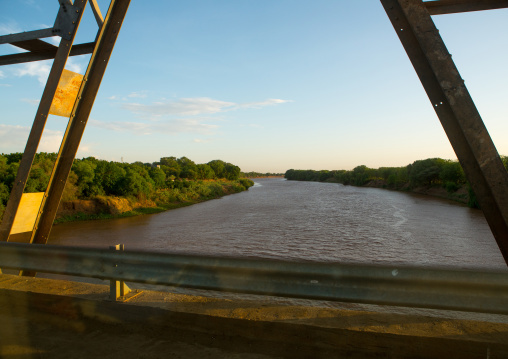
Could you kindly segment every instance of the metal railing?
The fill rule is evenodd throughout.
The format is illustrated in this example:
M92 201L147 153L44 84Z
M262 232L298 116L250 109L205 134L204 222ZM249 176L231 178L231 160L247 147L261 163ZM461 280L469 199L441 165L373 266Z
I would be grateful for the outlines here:
M504 314L508 314L508 272L457 270L407 267L395 265L382 266L244 259L221 257L210 257L147 252L119 251L86 248L14 243L0 243L0 267L5 268L123 281L232 292L346 302L429 308Z

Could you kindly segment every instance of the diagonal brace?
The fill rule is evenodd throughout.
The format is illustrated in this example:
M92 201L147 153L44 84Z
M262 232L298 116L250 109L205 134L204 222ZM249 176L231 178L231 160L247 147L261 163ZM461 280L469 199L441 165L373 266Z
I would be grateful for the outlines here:
M474 191L502 254L508 265L508 174L476 107L441 37L438 32L424 3L420 0L380 0L422 83L470 184Z

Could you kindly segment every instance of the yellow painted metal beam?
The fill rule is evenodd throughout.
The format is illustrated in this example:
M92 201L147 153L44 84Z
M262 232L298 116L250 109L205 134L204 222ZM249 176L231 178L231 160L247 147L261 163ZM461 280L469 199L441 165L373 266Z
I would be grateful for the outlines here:
M27 232L32 232L40 209L43 198L45 193L41 192L39 193L23 193L20 203L18 207L10 233L11 234L15 234Z

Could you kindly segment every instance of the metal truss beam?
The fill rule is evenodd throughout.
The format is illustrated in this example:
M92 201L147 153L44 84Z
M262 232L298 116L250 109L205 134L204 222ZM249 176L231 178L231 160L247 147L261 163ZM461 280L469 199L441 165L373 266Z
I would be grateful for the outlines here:
M0 66L30 62L44 60L55 59L57 52L57 48L53 49L50 49L42 51L13 54L8 55L0 56ZM75 45L72 46L69 56L74 56L88 54L92 53L95 46L95 42L90 42L92 43L87 43Z
M52 37L56 35L52 27L47 29L37 30L31 31L15 34L4 35L0 36L0 44L6 44L23 41L32 40L43 38Z
M34 39L32 40L28 40L16 42L12 42L11 45L33 52L48 51L55 51L56 53L57 47L48 43L38 39Z
M101 12L96 0L90 0L90 2L94 16L99 27L100 28L101 28L104 22L104 20Z
M435 15L456 13L476 11L497 9L504 8L508 8L508 0L439 0L437 1L428 1L424 3L430 15Z
M109 9L97 40L96 46L86 72L73 109L70 118L55 164L46 193L45 200L43 200L41 215L36 222L30 243L44 244L47 242L61 197L86 125L96 96L116 40L131 0L112 0ZM23 273L27 275L34 275L34 273Z
M20 164L4 214L2 222L0 226L0 241L7 241L9 237L25 186L29 176L31 168L47 119L51 105L67 60L69 56L76 31L74 31L70 40L62 39L56 52L55 59L52 66L32 127ZM86 5L86 0L80 0L74 5L78 15L74 29L77 29ZM32 41L33 40L22 40L24 41Z
M387 14L417 73L424 88L472 187L503 256L508 265L508 174L501 161L500 157L465 85L433 22L425 4L420 0L381 0Z

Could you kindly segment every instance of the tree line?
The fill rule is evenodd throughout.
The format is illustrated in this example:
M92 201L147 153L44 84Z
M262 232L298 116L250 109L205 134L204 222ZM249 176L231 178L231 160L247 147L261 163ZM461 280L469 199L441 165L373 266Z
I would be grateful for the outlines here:
M101 160L91 157L80 159L75 159L63 195L63 200L84 199L90 199L99 196L117 196L160 201L162 197L168 198L167 194L161 196L161 191L172 191L176 196L169 196L174 200L183 199L183 194L188 193L191 189L205 196L209 196L219 195L212 190L213 184L203 185L204 180L227 181L228 185L234 187L234 192L244 190L253 185L252 181L240 177L240 168L236 165L219 160L214 160L204 164L198 164L186 157L162 157L159 162L147 163L138 162L130 163L123 163ZM42 192L46 190L57 154L41 152L36 154L28 180L24 192ZM21 158L23 153L12 153L10 154L0 154L0 216L2 215L15 179Z
M462 167L458 161L448 160L437 158L432 158L428 159L415 161L411 164L401 167L381 167L376 169L361 165L356 167L352 170L297 170L293 169L287 170L284 177L289 180L331 182L335 182L347 185L364 186L370 183L374 182L376 186L393 189L405 189L409 190L420 187L438 186L442 186L450 193L455 192L464 186L468 186L469 196L469 205L472 207L478 207L474 194L467 182ZM500 156L504 166L508 169L508 156Z
M248 172L241 172L241 177L250 178L254 178L273 177L281 177L285 174L281 173L271 173L269 172L263 173L252 171Z

